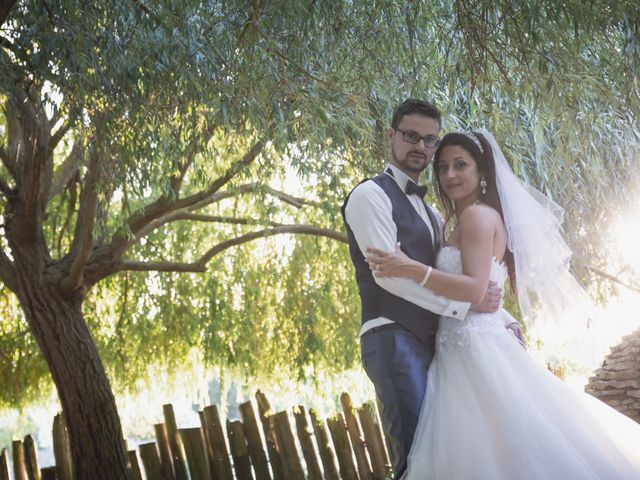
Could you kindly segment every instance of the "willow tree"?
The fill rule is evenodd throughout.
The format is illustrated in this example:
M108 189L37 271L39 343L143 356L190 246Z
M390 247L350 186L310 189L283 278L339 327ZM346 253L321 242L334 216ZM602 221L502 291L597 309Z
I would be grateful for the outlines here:
M256 335L269 326L252 320L233 300L235 286L254 309L278 309L290 316L270 338L283 351L301 334L308 340L295 359L299 368L316 365L322 350L346 364L354 362L354 339L333 344L319 334L340 324L357 309L343 244L338 211L341 199L356 181L381 167L384 157L383 132L394 104L408 95L432 98L446 110L448 126L481 124L492 127L509 148L517 171L570 206L571 219L606 218L620 197L607 194L612 186L629 187L636 181L638 90L638 17L631 3L533 2L498 2L478 10L468 2L259 2L142 2L20 1L3 27L0 39L0 87L3 100L0 187L4 220L0 274L5 290L4 306L17 299L29 333L16 335L21 319L2 321L11 355L2 356L3 370L30 379L42 373L42 365L26 354L34 338L54 381L67 420L78 479L126 478L126 459L114 397L92 333L122 352L149 344L153 356L160 341L194 343L234 362L240 353L255 363ZM218 332L196 324L186 332L171 323L131 322L150 310L148 296L127 304L144 290L170 293L154 307L162 314L185 314L174 307L191 303L216 318L236 317ZM238 261L226 251L239 252L254 240L284 234L297 235L289 263ZM303 196L272 185L285 168L310 182ZM583 229L573 228L576 247L588 252L591 223L583 221ZM115 322L101 316L120 292L125 300ZM20 378L8 391L16 393L28 383ZM322 270L321 278L310 273L309 264ZM351 350L350 356L331 349Z
M68 424L77 479L126 478L126 457L115 402L103 365L82 313L82 304L88 290L99 281L122 271L204 272L209 261L227 248L269 235L299 233L342 239L342 234L313 225L280 224L261 218L213 218L205 208L238 195L270 196L301 206L305 201L264 186L260 180L273 173L292 138L297 139L296 155L299 159L320 147L311 134L342 141L349 133L343 121L332 123L325 117L324 101L345 112L352 108L354 129L364 125L368 116L330 80L321 81L297 63L309 50L296 46L299 30L287 32L287 17L274 16L271 29L279 34L271 39L260 27L258 11L248 12L236 5L188 3L152 6L105 1L89 7L83 2L24 2L13 11L2 40L3 133L6 141L0 153L3 165L4 246L0 262L0 274L5 287L16 295L32 334L52 374ZM137 244L145 244L148 236L169 223L189 220L247 225L256 229L214 242L199 250L197 245L184 246L185 254L168 259L135 257ZM317 89L315 96L305 92Z

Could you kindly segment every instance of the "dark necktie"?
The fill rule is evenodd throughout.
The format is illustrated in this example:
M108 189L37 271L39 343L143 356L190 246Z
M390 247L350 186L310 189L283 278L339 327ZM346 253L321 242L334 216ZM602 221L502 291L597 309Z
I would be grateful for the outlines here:
M405 188L405 192L408 196L413 194L417 195L421 198L422 198L426 195L428 188L427 186L421 186L411 181L407 181L406 187Z

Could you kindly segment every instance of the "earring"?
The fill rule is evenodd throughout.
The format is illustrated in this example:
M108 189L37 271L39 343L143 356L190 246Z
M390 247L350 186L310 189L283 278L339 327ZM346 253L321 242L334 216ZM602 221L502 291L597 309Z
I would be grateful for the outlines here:
M481 192L483 196L484 195L486 194L487 186L487 182L485 178L482 178L480 181Z

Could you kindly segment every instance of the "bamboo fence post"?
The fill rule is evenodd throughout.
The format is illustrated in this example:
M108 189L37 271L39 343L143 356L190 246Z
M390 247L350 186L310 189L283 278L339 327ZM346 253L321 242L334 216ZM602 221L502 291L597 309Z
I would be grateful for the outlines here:
M163 410L169 443L171 451L175 477L178 480L189 480L186 458L184 447L180 438L172 404L163 404Z
M334 450L333 449L324 423L322 419L318 417L315 409L311 408L309 412L317 443L323 467L325 480L340 480L338 472L337 462Z
M244 432L246 437L248 450L257 480L271 480L267 459L257 422L256 416L251 401L239 405L240 416Z
M207 432L206 438L208 439L210 451L212 452L211 462L215 480L233 480L233 473L230 462L229 455L217 406L213 405L204 408L203 415L205 422L205 428Z
M216 480L215 471L215 466L213 460L213 452L211 448L211 444L206 426L206 422L203 410L199 410L198 413L201 429L202 435L204 442L205 453L206 453L210 471L210 477L212 480Z
M338 459L340 471L340 478L343 480L358 480L358 478L353 460L352 452L345 422L343 418L342 414L338 413L337 415L327 420L328 425Z
M41 469L41 472L42 480L56 480L57 478L56 471L56 467L54 466L49 466L51 467L46 467Z
M9 456L7 448L3 448L0 455L0 480L10 480L9 471Z
M136 450L129 450L127 453L129 464L130 475L132 480L143 480L142 474L138 460L137 454Z
M351 399L349 393L343 392L341 395L341 402L346 421L347 429L355 456L359 475L361 480L373 480L373 477L367 453L366 444L358 419L354 412Z
M231 453L233 460L237 480L253 480L251 465L247 443L242 424L240 421L227 422L227 433L229 441Z
M256 399L267 447L267 451L269 458L274 479L277 480L287 480L280 451L277 440L277 437L269 419L271 407L269 402L265 395L259 389L256 393Z
M163 475L162 466L155 441L139 445L140 458L142 463L145 474L147 480L164 480Z
M308 423L306 413L304 406L299 405L294 411L294 416L296 424L296 429L298 437L307 468L307 478L310 480L322 480L322 476L317 455L312 440L313 433Z
M24 441L25 461L27 473L28 480L41 480L41 474L37 459L35 442L31 435L26 435Z
M166 426L163 422L162 423L154 424L154 426L162 470L162 480L175 480L171 450Z
M372 412L378 412L378 415L374 416L378 424L382 425L380 420L381 418L379 414L382 410L382 406L379 399L376 394L375 403L375 409L372 410ZM387 458L390 458L390 452L392 451L390 447L389 440L387 436L383 429L383 441L385 448L386 453L387 451Z
M374 478L376 480L383 480L391 474L391 465L386 451L384 446L383 435L379 423L377 422L373 404L368 402L358 409L358 414L364 435L367 440L366 444L371 460Z
M279 447L280 445L285 470L287 473L287 479L304 480L304 474L298 450L295 443L295 440L287 411L281 411L271 417L274 424Z
M206 479L210 478L210 471L207 451L201 428L195 427L193 428L184 428L179 430L185 448L189 469L191 479Z
M14 440L12 444L14 475L14 480L28 480L26 467L25 460L25 454L23 442L20 440Z
M73 480L73 466L68 433L66 427L66 423L62 414L58 414L54 417L53 428L53 446L56 468L56 472L59 480Z

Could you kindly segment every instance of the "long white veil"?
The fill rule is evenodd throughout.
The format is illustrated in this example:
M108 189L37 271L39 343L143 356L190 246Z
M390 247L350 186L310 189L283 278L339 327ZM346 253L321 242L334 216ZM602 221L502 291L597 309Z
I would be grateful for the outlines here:
M525 323L528 328L541 323L584 328L595 310L587 294L570 271L570 260L572 251L563 239L561 226L564 212L562 208L541 192L522 181L514 174L493 135L484 128L476 131L485 137L492 149L495 163L497 189L501 201L508 238L507 248L513 253L518 301Z

